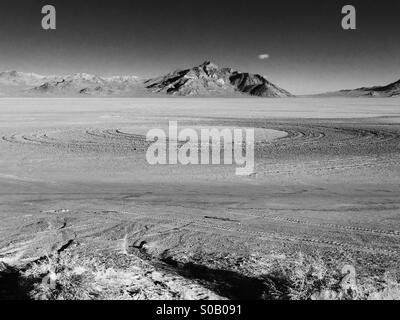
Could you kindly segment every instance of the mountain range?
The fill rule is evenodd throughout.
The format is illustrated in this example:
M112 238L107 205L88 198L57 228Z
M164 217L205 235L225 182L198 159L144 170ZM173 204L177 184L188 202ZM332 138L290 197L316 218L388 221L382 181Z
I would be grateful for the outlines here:
M261 75L241 72L228 68L220 68L209 60L192 68L181 70L176 70L168 74L159 77L148 79L143 79L133 76L125 76L103 77L84 73L62 76L44 76L33 73L26 73L15 71L8 71L0 72L0 96L130 96L164 95L187 96L239 96L244 95L266 97L287 97L292 96L289 92L276 86Z
M100 76L83 73L77 73L72 75L60 76L44 76L33 73L26 73L14 71L5 71L0 73L0 96L67 96L91 95L98 96L120 95L129 94L140 93L141 84L142 82L138 77L132 76L98 77Z
M341 91L331 92L320 94L317 96L334 97L400 97L400 80L396 81L387 85L379 86L367 87L363 87L355 89L339 90Z
M227 97L242 96L273 97L293 97L292 94L274 84L261 75L238 71L231 68L221 67L210 61L206 61L195 67L184 69L179 69L162 76L148 79L144 79L134 76L122 76L104 77L83 73L79 73L63 76L45 76L32 73L27 73L15 71L8 71L0 72L0 96L4 97L25 96L83 96L128 97L170 95L175 96ZM400 80L385 86L379 86L349 90L344 90L315 95L325 97L389 97L400 96Z

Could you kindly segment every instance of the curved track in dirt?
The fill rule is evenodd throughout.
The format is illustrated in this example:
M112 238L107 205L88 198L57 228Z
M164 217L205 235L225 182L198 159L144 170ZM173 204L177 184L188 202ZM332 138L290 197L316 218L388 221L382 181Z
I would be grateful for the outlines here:
M42 146L65 149L69 151L84 151L113 153L124 152L136 152L140 150L144 151L149 144L144 136L134 134L126 133L118 129L68 129L64 130L51 130L26 133L16 133L9 135L4 135L1 140L17 144Z
M272 129L286 132L287 136L269 141L262 141L256 142L256 156L263 157L293 157L303 155L308 155L313 153L337 155L356 154L379 154L400 151L400 127L395 125L387 124L372 125L367 123L345 123L325 122L321 120L310 120L299 122L293 120L269 121L221 121L224 126L235 128L240 127L252 127L262 129ZM20 132L2 136L3 142L15 143L27 145L42 146L61 148L71 151L87 151L112 153L145 151L150 144L143 135L130 132L117 128L107 128L103 129L93 128L80 128L78 129L53 129L30 132ZM201 124L210 126L210 122L201 121Z

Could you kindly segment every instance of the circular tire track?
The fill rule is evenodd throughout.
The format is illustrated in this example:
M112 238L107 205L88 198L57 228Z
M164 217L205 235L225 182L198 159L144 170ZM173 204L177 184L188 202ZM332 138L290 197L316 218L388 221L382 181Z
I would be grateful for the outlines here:
M382 146L382 144L387 144L399 147L400 143L400 124L384 124L380 123L374 124L370 122L365 123L361 121L357 122L349 122L348 120L332 119L304 119L298 120L294 119L276 120L233 120L222 119L217 123L221 125L235 127L250 127L264 129L272 129L286 132L287 136L266 142L261 142L257 144L259 149L266 149L271 151L284 148L295 151L302 147L309 152L308 147L316 146L319 150L340 148L345 146L361 148L365 146Z
M127 133L117 129L109 129L105 130L95 129L91 129L75 130L71 129L69 130L62 130L44 131L29 133L16 133L3 136L2 140L10 143L27 145L42 146L66 149L72 151L119 152L129 152L145 150L150 143L146 141L146 136Z
M400 152L400 125L395 125L363 123L352 123L335 120L315 120L305 119L300 122L299 120L267 120L226 121L226 120L202 122L200 124L208 125L213 124L220 126L236 127L250 127L262 129L270 129L287 132L287 136L270 141L262 141L256 142L256 152L261 155L280 156L278 155L294 156L303 154L308 155L314 152L321 154L332 154L337 155L365 153ZM3 136L1 140L13 143L64 148L82 151L86 150L103 152L119 152L145 150L150 144L143 135L126 132L122 129L111 128L105 129L87 128L79 129L53 130L29 133L17 133Z

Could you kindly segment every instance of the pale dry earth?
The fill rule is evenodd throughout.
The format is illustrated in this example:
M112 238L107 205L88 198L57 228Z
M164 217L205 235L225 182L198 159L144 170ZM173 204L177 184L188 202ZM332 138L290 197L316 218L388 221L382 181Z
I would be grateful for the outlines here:
M0 260L4 263L3 268L20 268L26 272L34 264L68 253L71 260L96 259L96 265L111 265L118 275L105 273L96 280L102 292L113 289L113 294L92 294L77 298L169 298L174 299L243 298L258 299L275 297L265 284L265 278L271 279L269 262L277 259L283 263L300 252L323 259L328 266L340 268L345 264L355 265L358 279L379 279L390 272L398 275L400 256L400 99L289 98L285 99L183 99L178 98L108 99L19 99L0 99ZM144 135L150 128L166 128L169 120L177 120L179 127L256 128L255 174L245 177L235 176L235 165L187 166L177 165L151 166L146 162L145 153L147 146Z

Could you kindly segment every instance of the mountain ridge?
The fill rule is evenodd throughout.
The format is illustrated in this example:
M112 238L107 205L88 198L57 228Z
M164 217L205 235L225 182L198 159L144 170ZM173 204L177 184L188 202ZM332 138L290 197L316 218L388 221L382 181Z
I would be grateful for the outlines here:
M200 65L187 69L179 69L162 76L145 81L146 87L154 92L163 92L169 94L184 96L206 96L215 95L220 96L238 94L243 94L264 97L288 97L292 96L289 92L275 85L260 75L237 71L228 67L221 68L211 61L206 61Z
M248 96L277 98L284 97L294 97L291 93L275 85L262 75L243 72L227 67L222 68L210 61L206 61L199 65L189 68L176 70L160 76L147 79L131 75L101 76L85 73L76 73L69 75L43 75L12 70L0 72L0 96L4 97L47 96L79 96L140 97L166 95L164 96L235 97ZM400 97L400 80L381 86L364 87L353 89L349 89L304 96L313 97Z
M78 73L62 76L45 76L33 73L26 73L13 70L0 72L0 96L7 96L135 96L144 96L161 94L179 96L242 96L275 97L292 97L289 92L275 85L260 75L237 71L231 68L221 68L211 61L207 61L195 67L184 69L179 69L158 77L143 79L132 75L104 77L86 73Z
M101 77L96 75L85 73L77 73L62 76L56 75L45 76L34 73L28 73L12 70L0 72L0 95L5 96L36 96L40 95L61 96L90 95L116 95L128 93L141 86L139 77L129 75L121 76Z
M354 89L347 89L314 95L314 96L327 97L400 97L400 80L382 86L362 87Z

